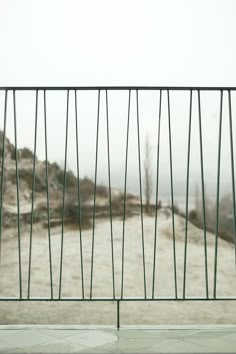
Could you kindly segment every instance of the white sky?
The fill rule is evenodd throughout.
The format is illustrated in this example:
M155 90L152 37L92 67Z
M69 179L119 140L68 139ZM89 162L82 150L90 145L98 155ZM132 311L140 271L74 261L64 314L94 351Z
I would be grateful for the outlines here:
M56 86L73 85L77 86L100 85L129 85L236 86L236 20L236 0L147 0L143 1L133 0L106 1L102 0L87 1L73 0L0 0L0 86ZM172 113L173 119L173 133L177 148L176 155L175 176L179 179L186 175L186 156L182 160L181 155L186 148L189 97L185 95L174 103L175 109ZM219 94L208 99L209 105L205 112L205 149L208 154L206 168L209 178L216 175L216 167L219 106ZM123 175L124 163L119 158L118 141L123 148L125 136L125 122L127 118L127 93L123 93L117 100L113 107L119 107L119 112L113 111L114 124L113 133L114 151L113 160L113 180L119 181ZM49 114L50 159L62 162L64 158L65 108L65 94L58 103L52 96L52 102L57 102L56 114ZM83 101L92 103L91 107L81 108L84 118L84 133L81 137L82 164L83 172L93 176L94 162L94 146L90 157L83 158L94 140L87 138L88 129L95 139L95 127L97 103L96 93ZM155 157L156 131L152 128L158 112L158 95L145 97L140 94L140 111L143 103L143 124L141 142L143 150L145 133L149 133ZM22 120L19 129L19 145L32 146L33 130L34 98L31 94L31 102L24 106L19 114ZM69 167L74 168L74 155L68 151ZM101 160L101 180L107 183L103 176L106 162ZM163 154L164 178L169 172L165 164L167 155ZM17 96L19 112L24 101L23 96ZM164 150L168 147L165 131L163 131L164 140L163 144ZM43 142L38 148L39 156L43 157ZM3 113L3 96L0 96L0 108ZM133 154L131 145L131 161L137 154L137 148ZM180 125L177 120L181 114L185 115ZM13 130L9 128L8 136L13 138ZM211 161L211 155L214 151L214 165ZM105 136L105 124L103 130L101 141ZM4 117L1 112L0 128ZM117 133L121 129L123 137ZM196 151L200 151L196 141ZM226 147L225 156L229 153ZM89 123L92 115L94 120ZM118 124L122 117L123 123ZM224 172L228 177L230 173ZM213 137L216 142L212 143Z
M236 67L236 54L235 45L236 23L235 19L236 5L235 0L144 0L106 0L83 1L77 0L0 0L0 41L1 45L0 72L1 85L129 85L235 85Z

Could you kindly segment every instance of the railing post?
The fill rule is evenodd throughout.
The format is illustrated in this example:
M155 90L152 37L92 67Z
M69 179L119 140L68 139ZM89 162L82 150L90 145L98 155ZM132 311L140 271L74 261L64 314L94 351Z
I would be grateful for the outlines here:
M121 301L117 300L117 328L119 331L120 327L120 302Z

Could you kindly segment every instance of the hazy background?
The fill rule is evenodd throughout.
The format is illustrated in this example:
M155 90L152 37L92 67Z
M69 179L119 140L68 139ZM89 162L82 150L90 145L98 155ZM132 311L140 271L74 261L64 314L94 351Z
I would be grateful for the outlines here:
M0 41L1 45L0 68L0 86L67 86L125 85L218 86L235 86L236 63L235 35L236 25L234 19L236 1L198 1L131 1L28 1L0 0ZM189 92L170 92L174 190L178 203L185 197L189 108ZM128 109L128 92L108 91L110 135L112 186L122 188L124 184L125 150ZM202 109L204 168L207 193L213 198L216 189L220 96L219 92L202 92ZM98 91L78 93L79 144L81 177L94 178L96 129ZM50 161L56 161L63 167L65 144L66 92L52 92L47 92L48 155ZM153 196L155 192L156 160L158 125L159 92L140 91L139 98L141 164L143 168L145 138L148 134L152 150ZM33 148L34 136L35 92L20 92L16 94L18 134L18 145ZM160 198L170 199L169 142L166 92L163 92L161 132L160 167ZM128 190L138 194L138 157L135 91L131 93L131 105L128 177ZM231 173L228 110L228 97L225 92L223 109L222 158L221 193L231 192ZM200 185L200 158L197 95L193 94L193 111L190 176L191 184L190 195L194 195L196 184ZM105 93L101 92L98 163L98 182L108 184L107 159ZM70 92L68 169L76 170L74 92ZM43 96L39 94L39 122L37 154L40 159L45 159L43 113ZM7 135L14 142L12 96L9 92L8 106ZM3 126L4 94L1 90L0 97L0 130ZM235 129L236 94L232 93L233 124Z

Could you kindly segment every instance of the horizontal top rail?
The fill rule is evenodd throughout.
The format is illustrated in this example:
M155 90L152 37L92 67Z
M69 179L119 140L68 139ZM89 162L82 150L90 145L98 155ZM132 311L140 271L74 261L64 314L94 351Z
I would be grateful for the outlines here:
M24 90L28 91L33 90L56 90L54 91L61 90L163 90L186 91L193 90L210 91L235 91L236 87L222 87L220 86L216 87L192 86L138 86L18 86L20 87L14 86L6 86L4 87L0 87L0 90Z

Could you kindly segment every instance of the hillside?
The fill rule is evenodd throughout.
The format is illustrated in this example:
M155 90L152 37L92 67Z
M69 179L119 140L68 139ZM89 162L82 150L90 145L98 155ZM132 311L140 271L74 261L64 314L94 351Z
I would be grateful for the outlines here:
M95 187L92 179L85 177L79 180L79 184L77 178L72 171L67 171L65 176L62 168L55 162L48 162L48 186L49 198L50 226L53 227L62 224L63 206L64 178L66 178L65 191L64 218L64 224L75 227L91 228L94 211L94 193ZM35 173L34 196L33 214L31 213L32 207L32 196L34 153L26 147L17 150L18 161L19 181L20 211L20 220L22 229L29 229L31 222L31 218L33 215L33 223L47 228L48 224L47 189L46 172L46 161L40 161L35 156ZM6 136L5 143L4 178L3 199L3 229L16 229L18 221L17 196L15 147ZM95 212L96 218L110 218L110 199L108 187L103 185L96 185L96 201ZM234 244L234 231L233 218L225 221L225 211L230 205L228 198L222 198L221 205L226 199L227 203L220 210L219 237L220 237ZM124 208L124 195L120 189L111 188L112 216L123 218ZM126 197L126 217L140 214L140 201L138 197L128 193ZM205 228L202 218L202 212L193 210L189 214L189 221L201 229ZM206 228L209 233L215 234L215 219L207 215L207 223ZM2 157L3 134L0 130L0 162ZM150 205L150 215L155 215L155 205ZM175 208L175 214L179 214L185 221L185 215ZM211 215L216 216L215 208L213 208ZM1 168L2 164L0 163L0 181L1 179ZM208 213L210 209L208 205Z
M80 197L80 218L82 227L87 227L91 226L91 219L93 214L94 198L94 184L92 180L86 177L79 181L72 171L67 171L64 177L64 171L56 162L52 163L48 162L48 183L49 195L50 221L51 227L61 223L62 218L63 204L64 178L66 178L65 191L65 199L64 218L65 224L78 224L79 218L78 197ZM17 195L15 147L6 136L5 145L4 178L3 201L3 228L17 227ZM32 199L33 173L34 154L29 148L24 148L17 151L18 160L19 182L20 208L20 215L21 225L29 227L31 219ZM35 175L34 198L33 223L41 223L47 227L47 192L46 169L46 161L39 161L36 156ZM96 185L96 217L105 217L110 215L109 202L109 191L107 187L102 185ZM123 196L122 192L116 189L112 189L111 192L113 216L121 216L123 213ZM134 196L127 194L127 206L139 204L139 200ZM2 160L3 133L0 130L0 163ZM136 212L127 208L127 215ZM1 163L0 168L0 179L1 177Z

